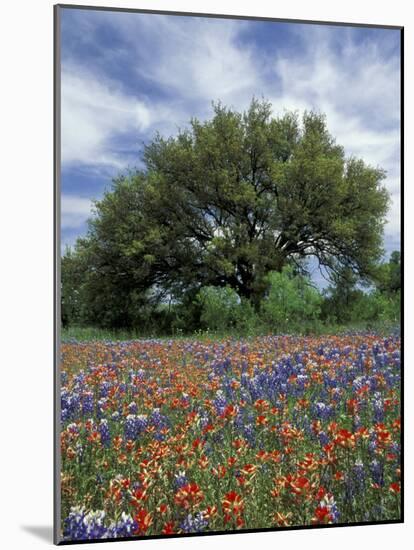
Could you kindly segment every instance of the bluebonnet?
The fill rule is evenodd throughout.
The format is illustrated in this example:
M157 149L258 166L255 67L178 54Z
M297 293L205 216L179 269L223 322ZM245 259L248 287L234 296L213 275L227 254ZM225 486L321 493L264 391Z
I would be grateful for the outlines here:
M364 376L359 376L354 379L352 385L354 391L360 390L365 385L371 386L372 382L368 377Z
M200 424L202 428L204 428L210 423L210 419L208 415L208 413L204 412L200 414Z
M374 459L371 463L370 465L370 469L373 482L381 486L385 485L384 484L384 471L383 466L378 460Z
M195 533L203 531L208 525L208 521L204 517L202 513L199 512L194 515L190 514L185 518L181 525L181 529L186 533Z
M138 415L130 414L125 418L124 428L124 432L126 440L136 440L142 433L146 428L148 424L146 415Z
M305 374L299 374L297 377L297 383L299 390L300 388L301 393L303 393L305 389L305 385L308 380L309 377Z
M64 526L63 535L66 540L84 540L106 538L107 536L107 529L104 523L105 515L105 511L87 512L81 507L74 507L64 522Z
M74 386L77 390L81 390L82 388L85 384L85 373L82 371L81 370L74 378Z
M337 523L339 519L340 515L339 510L337 506L337 504L334 500L334 502L332 502L330 509L330 513L332 517L332 521L333 523Z
M141 382L144 380L145 376L145 372L143 369L139 369L137 372L130 371L130 378L131 382Z
M106 381L105 381L101 383L99 388L100 396L101 397L107 397L112 384L110 382Z
M62 420L66 421L77 418L79 416L81 405L81 399L79 393L73 391L71 392L65 388L62 388L61 393L61 412Z
M253 402L251 395L245 387L242 387L240 390L240 399L250 404Z
M224 412L227 402L223 391L219 389L216 393L216 396L213 402L216 412L218 415L222 415Z
M376 454L377 447L377 443L375 433L371 431L368 443L368 451L371 456Z
M108 422L106 419L101 419L100 423L98 427L98 430L100 434L101 440L102 445L109 448L111 439L110 432Z
M255 428L253 424L250 423L245 425L243 432L244 436L248 442L251 447L255 447L256 443L256 437Z
M318 438L320 442L321 446L326 446L329 442L330 440L328 436L324 431L320 431L318 435Z
M184 405L188 405L190 403L190 399L188 394L184 393L182 393L181 401L182 401Z
M148 420L154 427L158 430L169 427L169 421L167 416L161 414L160 410L161 409L157 408L152 411L152 412Z
M214 444L219 445L221 445L224 441L224 435L222 431L217 431L212 434L211 438Z
M125 537L133 535L137 528L137 523L133 520L129 514L122 512L121 518L116 522L113 523L109 526L107 531L108 537L114 538Z
M225 395L227 399L231 401L235 400L236 396L236 394L232 386L232 382L234 381L234 378L231 379L226 377L222 382L222 386L224 389Z
M314 415L318 418L322 420L326 420L329 419L332 414L332 407L322 402L317 402L316 404L312 406L312 408Z
M243 411L244 413L243 409L240 409L234 420L234 425L237 430L242 431L243 431L245 424L244 416Z
M365 482L365 469L362 461L361 460L357 460L354 465L352 470L354 481L355 488L358 490L362 490L364 486Z
M399 456L400 452L400 447L399 443L394 441L394 442L391 443L390 447L390 451L398 456Z
M176 488L180 488L188 484L188 480L184 471L180 472L177 473L179 474L175 474L174 478L174 483L176 487Z
M381 394L378 392L376 392L373 397L373 401L374 421L378 423L383 421L384 419L385 414L384 407L384 403Z
M362 425L360 416L358 415L354 415L352 421L352 429L354 432L358 430Z
M61 410L61 423L63 424L70 420L71 418L70 411L66 408Z
M81 442L82 441L78 441L75 446L76 450L77 457L79 462L82 462L83 457L84 453L84 447Z
M98 418L102 418L104 416L105 412L105 406L107 402L107 398L105 397L100 399L99 399L97 403L97 416Z
M94 412L94 397L92 392L84 392L81 399L82 409L82 415L86 415L91 414Z
M249 376L247 372L242 372L240 379L241 386L247 388L249 384L249 380L250 380Z
M112 522L109 526L105 526L105 511L98 511L86 512L84 508L78 507L74 507L64 522L64 529L63 534L65 540L87 540L125 537L133 535L136 530L137 525L130 515L123 512L120 518L116 522Z

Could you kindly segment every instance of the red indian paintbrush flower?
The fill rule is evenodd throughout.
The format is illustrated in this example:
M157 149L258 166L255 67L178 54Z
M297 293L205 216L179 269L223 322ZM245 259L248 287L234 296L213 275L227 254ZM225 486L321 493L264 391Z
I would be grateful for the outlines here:
M197 483L189 483L182 487L178 490L175 496L175 503L180 506L186 509L196 506L202 502L204 498L204 495Z
M137 525L136 531L136 534L145 534L149 528L152 524L152 518L151 513L150 513L143 509L141 509L134 517L134 519Z
M389 489L392 493L396 494L400 493L401 488L400 487L400 483L394 482L395 483L391 483Z
M312 488L312 486L308 478L301 476L292 480L289 485L291 492L297 495L302 495L304 496L308 495Z
M162 530L162 534L166 535L175 534L174 526L174 522L172 521L168 521L170 522L165 523L163 528Z
M226 494L222 500L222 504L224 512L227 514L236 516L241 514L244 509L244 501L240 495L234 491L231 491Z
M312 519L312 523L315 524L328 524L332 523L333 518L329 508L327 506L323 505L318 505L318 506L315 510L314 515Z

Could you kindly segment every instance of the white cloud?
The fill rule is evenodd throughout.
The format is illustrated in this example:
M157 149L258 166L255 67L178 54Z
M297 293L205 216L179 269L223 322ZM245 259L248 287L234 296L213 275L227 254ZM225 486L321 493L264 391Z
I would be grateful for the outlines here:
M123 14L108 14L104 12L96 16L98 20L113 27L114 31L121 34L125 44L124 52L132 71L131 78L144 79L168 97L163 100L156 100L152 97L146 96L158 128L168 127L176 132L176 126L186 125L191 117L195 115L202 117L211 115L211 102L219 100L226 104L241 108L246 107L260 82L260 68L265 61L262 57L256 55L253 47L246 42L240 42L240 33L249 25L248 21L190 17L176 17L160 15L138 15L126 18Z
M400 231L400 190L399 186L400 164L399 160L400 140L399 119L400 115L399 60L395 57L383 58L377 43L367 41L356 46L352 39L352 33L344 34L345 42L334 47L335 29L313 27L301 35L305 43L305 55L280 56L275 54L274 70L280 79L280 87L270 92L269 97L277 113L286 108L292 110L317 110L326 114L329 130L345 148L346 153L363 159L369 164L383 168L387 173L385 184L393 198L385 227L385 242L398 242Z
M116 82L92 68L86 70L81 60L64 60L62 75L62 166L73 164L89 165L89 169L103 171L106 167L120 171L131 161L138 163L138 137L149 138L156 130L165 135L175 134L178 128L187 126L192 115L202 118L211 116L211 101L219 99L238 108L246 107L260 78L255 69L256 64L249 49L236 45L236 39L243 24L240 20L236 26L232 21L179 18L161 16L143 17L127 17L123 14L109 14L104 12L96 15L95 24L102 20L122 33L130 67L134 76L138 80L137 90L141 91L140 97L125 93ZM123 151L117 151L113 141L124 133L136 131L137 147L129 156ZM152 81L155 89L172 95L166 100L156 99L142 92L138 82L143 78ZM80 18L80 25L88 29L87 37L94 38L91 22ZM88 38L83 38L85 48Z
M61 226L63 230L72 229L76 229L82 227L86 221L91 215L92 201L86 198L73 195L62 194L61 201Z
M251 48L246 44L237 44L237 38L244 25L242 21L234 22L227 20L197 19L192 21L188 19L167 19L163 17L154 22L157 26L153 25L158 35L160 54L154 63L146 65L147 74L160 84L178 93L181 100L185 99L203 101L208 106L212 100L234 103L249 99L259 80L257 69L260 60L255 60Z
M385 235L392 243L399 242L400 238L400 214L401 202L400 193L398 192L391 195L391 200L390 211L386 225L385 230Z
M148 107L141 101L122 92L116 84L107 79L100 78L74 65L65 65L62 74L62 105L61 109L62 117L62 162L63 166L74 164L86 164L110 166L119 169L125 165L125 160L122 154L118 152L113 142L114 138L124 132L134 130L138 133L145 130L150 123L150 116Z
M270 99L275 111L316 109L326 114L329 129L349 155L360 157L370 164L384 168L388 174L386 184L393 198L385 230L386 239L395 243L400 233L399 200L399 154L400 80L398 56L392 54L386 32L381 42L377 34L374 40L355 41L355 30L307 25L291 25L291 31L297 34L295 48L279 50L277 38L273 53L267 48L266 55L240 39L240 32L253 22L178 17L111 14L95 12L96 20L112 25L125 42L124 52L134 79L144 79L163 93L157 98L143 95L143 89L138 85L141 95L136 97L124 93L115 82L88 73L73 65L64 66L62 95L63 162L110 166L120 169L127 163L126 156L114 147L114 139L123 131L135 131L147 139L155 129L167 135L186 125L193 115L203 119L211 116L211 101L218 99L238 109L246 108L253 95Z

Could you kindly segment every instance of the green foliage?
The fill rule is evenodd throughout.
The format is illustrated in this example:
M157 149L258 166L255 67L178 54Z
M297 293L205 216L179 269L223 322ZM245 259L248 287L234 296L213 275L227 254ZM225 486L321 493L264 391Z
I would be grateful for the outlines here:
M322 319L326 322L341 324L358 324L363 323L368 326L378 323L390 323L395 326L400 323L401 296L400 291L401 281L400 268L400 253L394 250L389 261L375 266L374 276L375 286L364 292L358 284L358 278L349 268L345 268L332 275L332 284L327 290L322 307Z
M310 281L306 278L300 275L294 276L292 267L286 267L280 272L271 272L268 276L269 288L267 296L263 301L262 306L265 319L271 328L276 331L282 332L287 330L296 329L302 330L309 322L316 321L319 317L322 298L318 290L311 286Z
M266 328L261 317L249 301L245 298L241 298L240 303L236 311L236 328L238 333L251 336L265 332L266 332Z
M200 319L202 328L214 331L223 331L236 327L238 309L240 306L240 299L236 292L228 286L223 288L210 286L208 287L203 287L196 296L196 301L201 307L201 315Z
M179 304L202 287L229 287L258 312L269 283L268 273L281 271L288 264L304 262L308 256L316 256L320 264L332 268L347 266L362 279L372 277L376 263L381 256L382 229L388 204L388 195L382 183L384 172L366 165L362 160L346 158L343 149L329 133L324 116L318 113L305 113L301 119L293 112L274 118L269 102L254 100L244 114L216 103L212 119L203 122L193 119L189 128L168 139L158 136L146 146L143 160L146 169L120 175L100 201L95 202L95 216L90 220L88 234L62 262L62 283L64 287L64 322L119 328L147 327L148 317L156 319L169 295L173 304ZM191 316L174 305L167 315L174 313L171 323L177 330L187 331L199 325L197 309L190 306ZM244 305L243 321L232 320L231 324L251 325L252 312Z
M380 264L377 268L375 275L376 286L379 291L389 294L398 293L401 288L401 259L399 251L393 251L388 262Z
M400 323L400 296L399 292L392 296L387 295L377 290L366 294L362 293L353 305L351 312L351 320L356 321L381 322L390 321L397 325Z
M353 308L363 294L362 290L357 288L358 279L354 272L348 267L344 267L331 274L331 279L332 283L325 293L325 299L322 305L322 318L331 322L336 322L345 324L354 320Z
M226 333L231 332L246 335L255 335L262 327L262 323L258 314L250 302L244 298L240 298L236 292L230 287L210 287L201 287L194 301L194 305L200 309L199 324L199 329L221 333Z
M70 324L76 324L80 322L82 318L82 311L84 304L84 297L82 291L83 279L85 272L77 255L67 248L61 262L61 313L62 325L66 326Z
M203 287L199 290L194 289L183 294L180 300L165 299L160 301L158 296L142 299L142 293L137 293L135 302L131 303L129 314L133 316L134 327L127 331L110 324L111 317L103 318L101 334L113 334L114 339L119 334L129 334L134 337L172 335L176 336L198 333L202 331L224 334L228 333L246 335L289 332L317 334L342 330L347 326L357 329L388 327L397 327L400 322L400 291L381 290L372 287L366 292L357 286L357 278L347 269L334 277L335 282L323 295L313 287L309 278L295 273L292 267L286 266L279 272L272 272L266 277L267 292L256 309L249 300L240 297L231 287ZM91 315L86 309L82 299L86 287L74 285L79 267L76 262L76 257L69 252L65 257L65 275L62 286L62 316L64 329L69 324L67 320L72 315L71 329L67 327L63 333L68 337L87 334L87 339L96 333L96 329L80 329L79 324L89 328ZM119 311L115 308L107 312L113 316ZM377 271L382 272L382 264Z

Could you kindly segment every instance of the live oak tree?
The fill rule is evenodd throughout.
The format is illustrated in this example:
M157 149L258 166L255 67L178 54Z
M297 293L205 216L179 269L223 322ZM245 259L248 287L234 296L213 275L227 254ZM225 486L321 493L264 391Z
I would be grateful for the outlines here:
M84 293L96 307L97 316L103 302L117 311L115 323L127 323L143 305L167 296L178 296L203 286L228 286L256 306L266 291L269 271L280 271L288 264L299 266L311 255L328 270L340 273L344 267L363 279L369 278L382 253L382 231L388 204L388 195L383 185L384 171L353 157L347 158L343 149L328 132L325 116L309 111L301 118L294 112L273 118L271 103L254 99L246 112L240 113L219 103L214 105L214 117L204 122L192 118L189 129L179 131L175 137L165 138L159 135L145 147L143 158L146 169L118 177L101 200L97 202L87 237L78 242L76 253L82 259L85 271Z

